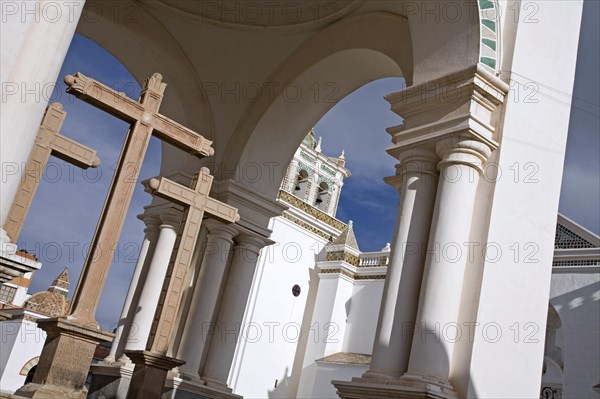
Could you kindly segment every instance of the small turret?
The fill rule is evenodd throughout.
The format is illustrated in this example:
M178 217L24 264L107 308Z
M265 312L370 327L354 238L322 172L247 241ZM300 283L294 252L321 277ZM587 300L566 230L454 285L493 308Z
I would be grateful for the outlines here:
M47 291L50 292L57 292L62 294L66 296L68 292L69 286L69 278L68 267L65 267L63 271L59 275L56 279L54 279L52 283L49 287Z
M339 236L334 240L326 245L326 261L343 261L358 267L360 251L353 229L353 222L350 220Z
M341 154L337 159L337 162L338 166L343 167L345 167L345 150L342 149Z
M320 136L316 145L314 149L316 150L314 151L320 152L318 153L322 152L322 147L321 149L322 143L322 136Z

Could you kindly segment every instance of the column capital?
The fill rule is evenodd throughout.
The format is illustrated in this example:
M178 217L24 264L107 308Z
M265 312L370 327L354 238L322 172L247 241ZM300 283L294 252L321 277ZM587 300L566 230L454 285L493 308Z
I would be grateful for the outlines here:
M170 208L160 213L159 217L161 222L160 228L166 228L177 229L177 228L181 222L182 216L182 212L179 210L174 208Z
M144 233L150 233L158 231L160 226L161 222L160 218L156 215L143 214L138 216L138 218L144 222L145 226Z
M385 182L400 191L403 183L410 176L415 176L423 178L429 177L433 178L437 178L438 174L438 166L439 158L431 145L426 145L428 146L408 148L398 153L397 156L400 162L396 166L396 173L395 175L384 178Z
M144 212L136 217L145 222L147 227L156 227L157 231L161 224L167 224L172 226L176 226L180 223L183 213L183 207L177 204L169 203L159 199L158 203L151 204L144 207Z
M463 70L452 73L431 81L420 83L386 96L386 100L391 103L391 110L404 118L403 124L386 129L392 137L393 147L386 151L397 159L405 149L433 143L450 136L466 135L483 142L495 150L499 136L497 129L500 126L502 107L509 89L506 84L480 66L473 66Z
M483 166L495 148L484 142L475 139L466 135L458 135L445 138L437 142L436 147L436 151L441 159L437 166L440 171L447 165L460 164L469 166L475 169L482 175L483 173Z
M236 250L241 249L247 250L258 256L258 255L263 247L269 244L270 240L265 239L248 233L241 233L235 238L236 244Z
M233 238L239 234L239 230L235 224L226 224L216 220L212 219L206 219L203 223L206 227L208 231L210 236L228 241L229 243L233 242Z

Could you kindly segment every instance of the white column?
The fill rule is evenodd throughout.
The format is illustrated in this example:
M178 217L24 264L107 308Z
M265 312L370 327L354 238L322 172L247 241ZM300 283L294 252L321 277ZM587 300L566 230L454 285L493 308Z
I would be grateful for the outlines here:
M72 39L84 5L83 0L61 2L49 1L22 1L16 2L4 1L0 2L1 12L3 20L0 26L1 47L0 80L2 84L2 98L0 104L2 117L0 121L1 140L0 147L0 158L2 162L2 188L0 196L0 225L4 225L8 213L18 188L23 171L22 166L26 163L46 107Z
M434 151L425 149L408 149L401 154L396 176L385 180L390 184L395 186L400 196L397 225L387 272L369 371L363 376L367 378L398 379L407 371L423 273L423 269L438 181L437 164L438 159Z
M123 350L128 339L134 314L138 304L139 295L141 286L144 282L147 275L148 264L152 258L158 237L160 220L157 216L142 216L140 217L145 223L146 227L144 231L145 234L129 288L124 303L113 343L109 354L105 360L105 362L111 363L118 359L120 361L128 361L128 358L123 354ZM138 294L136 299L136 290Z
M199 380L199 373L207 354L207 349L210 345L211 339L210 329L215 321L218 308L218 302L220 298L225 280L227 267L234 238L239 231L232 225L226 225L214 220L208 220L204 222L209 232L202 262L196 282L191 303L178 352L178 358L187 362L178 368L183 377L193 380Z
M251 235L242 234L236 238L236 244L230 269L215 328L215 335L212 340L206 361L200 377L209 385L227 391L231 391L227 385L228 377L241 328L241 324L249 294L260 250L265 244L265 240Z
M455 342L461 339L457 330L465 269L469 258L469 250L466 245L470 242L470 234L478 184L483 164L492 151L488 145L467 136L459 135L441 140L435 147L441 160L438 166L440 174L423 279L421 287L421 295L407 374L402 378L407 381L422 381L425 376L425 383L434 383L453 394L453 389L448 381ZM466 338L463 330L462 339Z
M134 311L133 319L128 339L125 346L125 350L144 350L148 339L167 271L178 233L178 228L181 221L181 212L174 210L170 210L161 214L160 217L162 223L159 227L159 235L151 261L148 267L148 273L143 285L137 307Z

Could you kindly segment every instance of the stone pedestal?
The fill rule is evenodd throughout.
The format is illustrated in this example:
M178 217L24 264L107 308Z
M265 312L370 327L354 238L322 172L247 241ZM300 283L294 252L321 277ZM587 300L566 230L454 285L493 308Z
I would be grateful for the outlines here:
M162 395L167 374L170 370L183 364L183 361L160 354L148 351L137 350L124 352L135 365L131 382L127 396L128 399L144 398L145 399L160 399Z
M87 399L126 399L134 368L134 364L127 362L118 362L110 364L102 363L90 366L90 370L93 375L92 381L88 392Z
M99 343L111 341L115 335L107 332L95 329L91 329L75 324L64 318L52 318L38 321L38 326L48 334L32 382L17 390L16 395L32 398L85 398L87 394L85 384L94 352Z
M167 378L165 385L165 390L163 393L163 399L241 399L244 397L232 393L228 390L223 391L196 381L190 381L177 377L175 378Z
M436 384L425 386L409 386L404 381L403 385L398 385L390 381L384 382L373 379L368 382L362 381L332 381L337 390L339 397L343 399L382 399L387 398L392 399L455 399L456 395L446 393Z

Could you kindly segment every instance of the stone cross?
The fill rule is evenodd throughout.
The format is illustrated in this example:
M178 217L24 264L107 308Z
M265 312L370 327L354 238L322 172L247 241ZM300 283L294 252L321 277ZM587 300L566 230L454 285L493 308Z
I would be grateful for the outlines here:
M92 105L131 124L109 190L73 299L69 320L77 324L99 328L94 316L112 261L116 243L120 235L149 142L152 135L187 152L200 157L213 155L214 151L211 147L211 141L158 113L162 100L166 84L162 82L162 76L156 73L146 80L139 101L132 100L123 93L118 92L80 73L65 76L67 92Z
M19 236L36 192L44 170L51 155L82 168L97 167L101 163L94 150L59 134L67 114L60 103L55 102L49 105L43 118L30 154L15 198L9 212L4 228L12 242L16 242Z
M164 296L156 311L152 330L145 350L126 351L126 355L134 362L135 366L126 399L141 398L160 399L168 371L183 364L184 361L166 356L172 336L178 309L181 303L186 275L190 268L202 221L205 212L222 221L230 223L240 220L237 209L209 197L209 193L213 180L207 168L202 168L195 177L190 188L172 181L163 177L150 179L146 183L146 190L152 194L176 203L185 208L184 220L167 272L163 288Z
M208 168L202 168L195 177L191 189L163 177L150 179L147 183L147 190L152 194L179 204L185 208L184 221L174 258L172 258L167 274L166 295L156 313L154 334L148 340L147 349L155 353L166 354L173 330L176 315L182 296L186 274L190 267L194 251L200 230L200 226L205 212L212 217L224 222L231 223L239 220L239 215L236 208L209 197L209 194L213 179Z
M33 381L19 389L19 395L29 397L87 397L84 385L97 343L111 340L115 335L100 330L94 315L111 265L116 243L120 235L150 138L154 135L167 142L196 156L211 156L215 152L211 147L211 141L158 113L166 86L160 74L155 74L145 82L138 102L90 78L78 73L65 78L67 92L131 124L116 169L73 299L70 314L66 317L38 320L38 326L48 333ZM203 205L209 208L216 206L215 213L222 218L227 212L211 200L206 199L189 208L190 219L200 223L202 212L198 213L196 208ZM157 364L170 369L181 362L154 356L150 353L145 358L150 365ZM196 186L198 194L203 193L206 197L211 184L201 177L202 183ZM153 375L147 375L149 379L164 383L167 371L160 369L160 379ZM191 245L187 238L181 245L184 249ZM180 200L185 201L186 193L183 189ZM173 191L178 186L169 185ZM158 389L159 397L163 385ZM145 371L136 366L136 370Z

